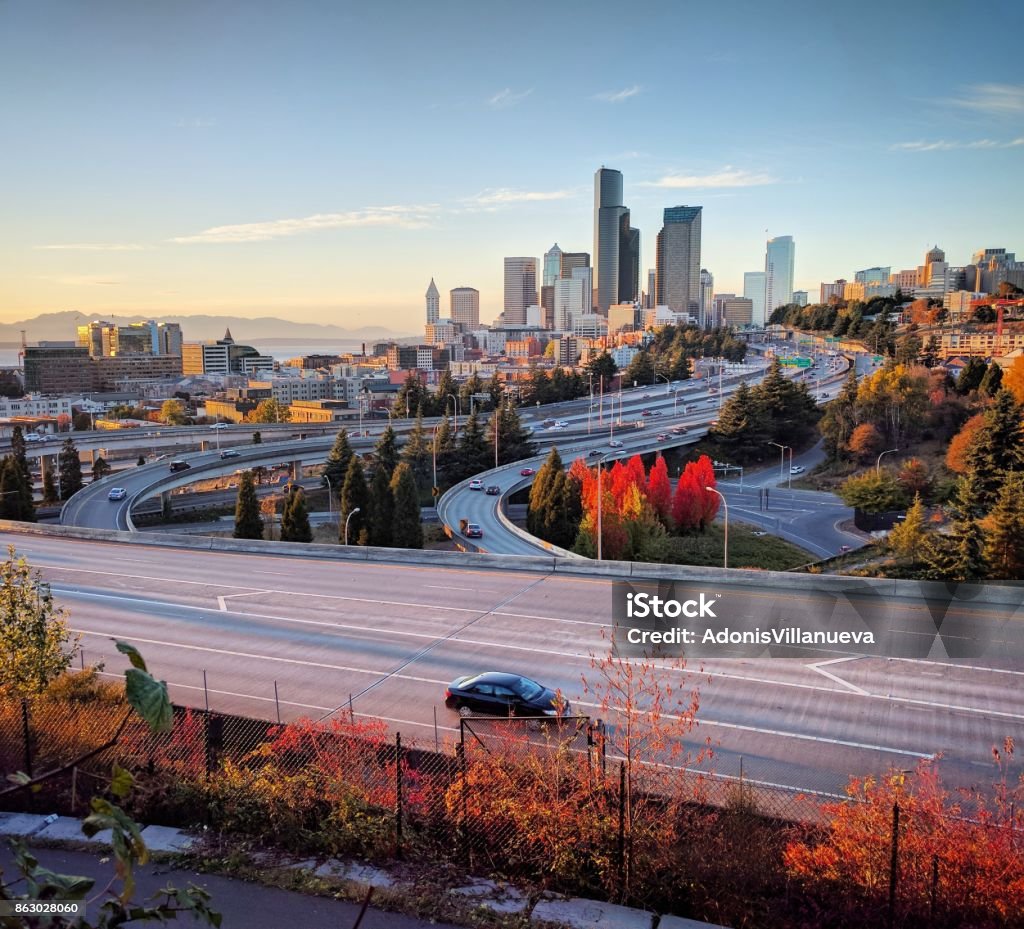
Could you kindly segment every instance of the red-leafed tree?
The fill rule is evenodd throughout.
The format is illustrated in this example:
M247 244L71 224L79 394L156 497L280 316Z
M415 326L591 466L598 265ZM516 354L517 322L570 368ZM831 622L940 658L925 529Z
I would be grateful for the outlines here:
M700 502L692 468L688 464L677 482L676 488L672 501L672 519L677 532L688 532L694 530L699 525L700 507Z
M665 459L659 454L650 470L646 486L647 497L662 523L667 526L671 520L672 502L672 488Z
M694 482L698 491L699 509L699 527L702 533L715 518L719 509L720 501L719 495L705 488L716 488L716 480L711 459L707 455L703 455L695 462L687 465L687 468L693 467Z

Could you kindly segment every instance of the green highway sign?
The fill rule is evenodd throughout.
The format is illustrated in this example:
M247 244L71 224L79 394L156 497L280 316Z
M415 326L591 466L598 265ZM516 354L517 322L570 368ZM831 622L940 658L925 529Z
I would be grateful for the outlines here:
M812 364L811 358L805 358L801 357L796 359L796 366L799 368L810 368Z

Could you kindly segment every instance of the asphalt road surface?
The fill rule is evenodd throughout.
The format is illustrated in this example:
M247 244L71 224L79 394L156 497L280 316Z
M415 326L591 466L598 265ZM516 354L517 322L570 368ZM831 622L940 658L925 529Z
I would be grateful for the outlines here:
M602 715L581 677L594 675L590 658L608 653L602 633L612 614L608 580L507 570L328 562L282 556L206 552L7 534L8 541L40 568L82 639L86 663L104 661L107 673L121 674L126 661L113 650L113 637L136 643L177 702L270 719L276 718L275 681L282 718L325 717L351 706L356 715L384 719L407 738L429 746L454 738L458 717L442 705L445 685L459 675L485 670L516 670L564 692L579 713ZM717 753L711 765L719 774L736 775L741 758L749 781L838 794L849 775L913 769L918 761L940 752L947 785L991 784L995 777L989 752L1008 735L1019 734L1024 717L1024 673L1010 670L864 657L825 651L809 659L715 659L686 677L658 666L668 684L700 687L699 727L691 736L692 747L709 738Z

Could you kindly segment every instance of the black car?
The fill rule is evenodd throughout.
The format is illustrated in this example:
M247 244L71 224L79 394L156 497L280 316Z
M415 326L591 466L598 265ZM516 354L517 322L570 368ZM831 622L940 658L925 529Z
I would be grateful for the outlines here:
M170 471L175 472L191 469L191 465L187 461L181 460L172 460L170 463Z
M466 717L478 714L527 717L569 715L569 705L567 701L558 701L555 692L526 677L511 673L493 671L458 678L449 684L445 694L445 707L457 710L460 716Z
M500 495L500 487L497 485L487 485L485 493L488 495Z
M220 453L220 459L226 459L239 457L240 453L236 450L232 449L227 449Z

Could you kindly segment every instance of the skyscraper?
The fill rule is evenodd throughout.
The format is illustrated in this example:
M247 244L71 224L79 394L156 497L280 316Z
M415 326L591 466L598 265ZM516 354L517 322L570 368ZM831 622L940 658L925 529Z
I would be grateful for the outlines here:
M555 281L562 276L561 270L562 258L563 253L556 242L543 256L542 286L545 287L553 286Z
M450 290L450 317L455 324L461 327L461 331L471 331L479 328L479 291L470 287L460 287Z
M752 323L756 326L762 326L766 323L768 315L766 311L766 271L744 272L744 288L743 297L752 301Z
M628 211L623 214L620 224L619 284L618 293L618 302L623 303L635 302L640 296L640 230L630 226L630 215Z
M426 321L429 326L437 322L439 318L439 306L440 294L432 277L430 283L425 295L426 305Z
M537 281L537 258L507 257L504 261L504 321L506 326L526 324L526 307L538 304Z
M554 323L553 327L556 331L571 332L573 313L578 315L583 312L585 299L584 288L585 281L575 277L571 279L561 278L554 283Z
M791 236L778 236L768 240L766 252L765 271L766 278L765 289L765 313L769 317L774 310L791 302L792 297L794 274L795 244Z
M622 205L623 195L623 181L621 172L601 167L595 174L594 203L594 240L593 259L597 311L605 316L610 305L620 302L620 289L623 279L623 271L620 266L623 238L627 239L627 248L632 248L632 241L629 237L629 211ZM639 241L637 232L636 246L638 253Z
M645 308L654 308L656 296L656 282L657 278L655 269L648 269L646 300Z
M710 328L712 325L712 319L714 311L713 302L713 295L714 279L712 273L705 269L701 269L700 274L700 310L699 325L705 328Z
M656 305L665 305L675 312L690 314L695 319L699 318L701 301L700 274L701 218L702 206L677 206L664 209L664 225L657 238L656 257Z

